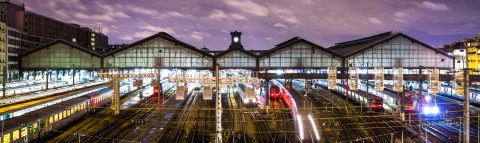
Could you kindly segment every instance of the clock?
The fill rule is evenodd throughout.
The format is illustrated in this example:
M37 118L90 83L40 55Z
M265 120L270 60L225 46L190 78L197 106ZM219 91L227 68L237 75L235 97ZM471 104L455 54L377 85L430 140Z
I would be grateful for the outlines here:
M233 40L234 42L238 42L239 40L239 38L238 37L234 37Z

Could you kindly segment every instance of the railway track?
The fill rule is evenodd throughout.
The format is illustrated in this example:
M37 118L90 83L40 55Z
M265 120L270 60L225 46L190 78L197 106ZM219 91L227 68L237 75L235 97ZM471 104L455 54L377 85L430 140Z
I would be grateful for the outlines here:
M151 98L145 98L138 103L133 106L133 108L144 108L148 110L127 110L123 113L118 116L115 117L113 121L109 124L105 125L101 129L96 132L95 132L89 137L84 139L84 142L111 142L117 140L115 137L123 131L125 130L133 124L132 122L140 119L144 116L149 114L153 111L151 110L153 109L149 108L150 104L154 103L154 100Z
M196 93L191 92L188 97L187 101L182 102L181 104L183 108L178 109L175 113L171 114L171 118L165 126L161 133L159 133L159 137L155 137L156 142L161 142L159 141L166 142L178 142L178 141L183 133L184 134L185 127L188 122L190 115L192 111L192 108L195 103L197 96L195 95Z
M114 118L110 117L113 113L111 109L107 108L103 108L105 109L95 111L86 115L88 117L84 117L83 120L79 120L75 121L69 125L70 127L64 131L53 131L54 133L52 134L58 134L58 136L54 137L47 142L78 142L78 140L86 139L95 137L97 137L93 135L100 130L102 130L103 129L98 127L100 127L108 125L114 123ZM129 96L133 96L138 94L139 90L137 90L130 93L126 96L123 96L122 99L123 99ZM82 125L79 127L75 125L77 125Z
M261 143L268 143L273 141L274 139L272 133L273 133L269 127L267 120L265 120L259 112L255 110L254 112L249 112L250 116L251 117L252 117L254 124L255 122L256 130L256 134Z
M281 120L276 120L277 129L280 129L275 132L274 142L279 142L290 143L292 142L290 138L289 133L292 131L289 129L293 129L294 127L295 126L291 124L294 122L290 114L290 113L286 107L282 107L280 110L275 113L276 117L277 118Z
M338 114L334 114L333 112L340 113L344 113L345 111L340 108L334 108L334 111L327 117L335 118L337 122L333 122L333 125L342 129L335 132L336 137L335 138L335 142L341 141L345 141L356 140L357 138L361 138L367 135L360 133L356 130L352 130L358 127L355 127L357 126L351 124L345 125L339 123L349 123L353 121L343 118ZM309 99L315 103L320 107L321 107L325 106L320 104L324 102L329 103L332 107L337 103L334 103L334 99L330 98L332 97L316 96L317 95L321 95L326 93L315 92L313 93L315 95L311 96L308 96ZM339 104L335 106L339 107ZM342 137L347 137L345 138L340 138ZM329 121L324 121L327 122Z
M153 133L154 134L157 128L154 126L161 120L157 120L157 117L161 117L161 113L159 109L163 108L164 105L167 104L173 103L171 99L173 99L173 90L172 92L173 86L172 88L165 90L167 91L163 94L165 95L160 98L160 101L156 100L157 102L152 107L156 110L150 112L149 114L145 114L134 122L130 127L125 129L119 133L117 133L109 135L109 138L113 138L117 140L128 140L135 141L152 142L152 141L154 137ZM157 97L152 96L152 98L156 99ZM109 141L113 143L113 140ZM146 108L149 109L151 108Z

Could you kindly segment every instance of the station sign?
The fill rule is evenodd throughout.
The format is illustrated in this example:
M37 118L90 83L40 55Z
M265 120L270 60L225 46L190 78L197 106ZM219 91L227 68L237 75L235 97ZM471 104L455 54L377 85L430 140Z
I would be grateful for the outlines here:
M107 82L106 85L107 87L112 88L113 86L113 80L111 80Z
M256 99L255 94L255 89L251 86L246 86L245 91L245 99L243 100L254 100Z
M429 93L436 94L439 92L440 87L440 83L439 79L440 79L439 73L439 69L432 69L431 75L430 73L429 76L429 90L428 88Z
M151 85L154 87L157 87L158 88L160 84L159 83L156 79L152 79L151 81Z
M349 74L350 78L349 83L350 81L349 85L349 89L352 90L358 90L359 84L359 75L358 71L359 73L358 67L350 67L349 70Z
M328 67L328 89L334 90L335 88L336 90L337 76L337 71L336 67Z
M204 86L203 89L203 99L206 100L212 100L213 98L213 90L211 86Z
M383 91L384 89L384 67L375 67L374 70L375 76L374 74L375 90L379 91Z
M136 81L135 79L133 86L136 87L142 87L143 85L143 80L139 79L137 79Z
M393 75L394 81L393 86L393 90L397 92L403 92L403 87L404 83L403 78L403 68L401 67L394 67L393 70Z
M455 72L454 79L455 80L452 85L454 86L455 92L458 95L463 95L464 93L464 88L463 83L464 81L463 70L462 70Z
M185 95L187 91L187 90L186 86L178 85L176 88L176 94L175 99L178 100L185 100Z

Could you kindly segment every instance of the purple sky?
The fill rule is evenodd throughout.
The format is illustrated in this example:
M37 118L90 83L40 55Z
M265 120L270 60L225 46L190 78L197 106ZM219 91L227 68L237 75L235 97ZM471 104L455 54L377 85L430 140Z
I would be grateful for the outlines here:
M109 43L131 43L160 31L168 32L179 39L200 48L204 46L214 50L223 50L228 48L230 36L228 30L243 30L243 44L246 49L271 49L274 45L296 36L304 38L325 47L331 46L335 43L383 32L390 31L401 32L411 36L435 47L439 47L464 38L476 36L480 31L480 2L476 0L438 0L432 1L412 0L276 0L94 0L14 0L15 3L25 3L27 10L68 22L75 23L91 28L100 29L109 36Z

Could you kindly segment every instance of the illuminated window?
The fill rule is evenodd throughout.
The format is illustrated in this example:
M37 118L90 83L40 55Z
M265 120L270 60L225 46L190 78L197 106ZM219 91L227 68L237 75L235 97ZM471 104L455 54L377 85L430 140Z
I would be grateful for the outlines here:
M12 134L12 141L14 141L20 138L20 137L19 134L20 136L20 131L19 130L15 130Z
M4 135L3 138L3 142L6 143L10 143L11 139L10 135L12 134L8 133Z
M55 123L54 122L52 115L50 118L49 116L49 123L51 124Z
M23 127L21 130L21 137L23 137L27 135L27 127Z

